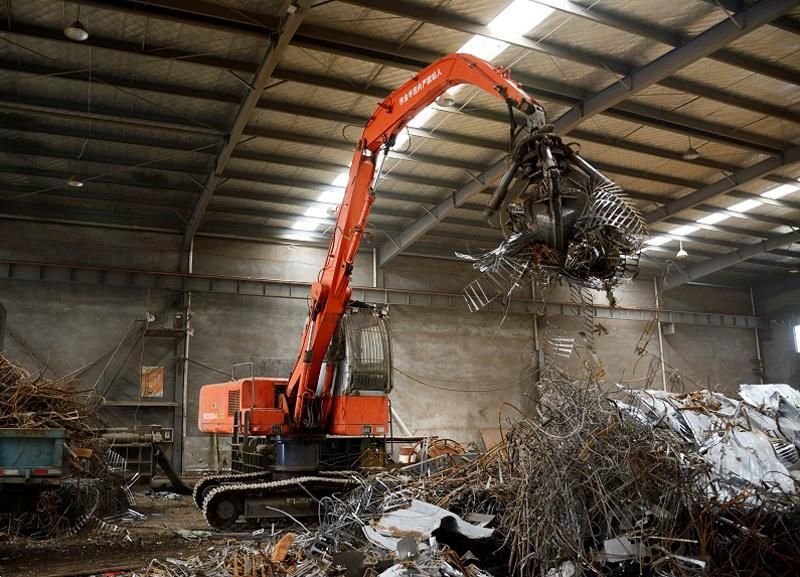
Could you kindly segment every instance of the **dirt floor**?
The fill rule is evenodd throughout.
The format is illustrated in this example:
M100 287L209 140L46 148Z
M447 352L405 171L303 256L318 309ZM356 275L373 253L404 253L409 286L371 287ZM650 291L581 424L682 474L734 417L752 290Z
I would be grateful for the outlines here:
M19 538L8 540L0 536L0 577L59 577L93 575L112 577L115 573L145 567L153 559L186 558L206 550L214 540L225 540L225 535L209 539L187 539L177 534L178 530L210 530L190 496L179 496L175 499L137 493L135 510L147 516L145 520L116 520L112 521L129 532L132 542L126 539L124 535L113 534L96 527L88 529L73 537L42 541Z

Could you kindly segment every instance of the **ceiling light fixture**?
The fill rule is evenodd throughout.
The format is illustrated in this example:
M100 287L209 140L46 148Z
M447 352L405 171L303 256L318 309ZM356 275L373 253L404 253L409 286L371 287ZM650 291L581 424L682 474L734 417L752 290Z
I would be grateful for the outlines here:
M81 6L79 2L77 10L76 20L64 28L63 32L66 37L74 41L83 42L89 38L89 33L88 31L80 20L80 12Z
M701 155L697 150L697 149L693 147L691 141L691 137L688 137L688 141L689 145L686 151L682 153L682 159L687 161L699 159Z
M77 188L83 187L85 183L81 180L79 179L77 175L73 175L73 176L69 178L66 182L68 186L72 187Z
M696 160L700 158L700 154L695 148L690 146L682 155L683 160Z
M453 97L449 94L445 92L445 93L440 96L436 101L437 105L447 108L451 108L455 106L455 101Z
M65 27L63 31L65 36L70 39L75 41L82 42L89 38L89 32L79 20L77 20Z
M679 249L676 254L676 258L682 259L688 256L688 252L684 249L682 245L682 241L679 241Z

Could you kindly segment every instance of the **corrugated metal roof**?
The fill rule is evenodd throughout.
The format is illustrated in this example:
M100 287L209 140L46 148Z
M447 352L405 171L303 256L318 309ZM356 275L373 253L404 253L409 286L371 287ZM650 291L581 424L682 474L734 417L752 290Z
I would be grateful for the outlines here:
M180 11L177 3L156 12L146 4L121 6L100 0L81 7L81 19L92 34L85 45L65 40L60 29L76 17L78 3L31 0L7 6L0 50L0 136L0 168L8 186L29 192L47 188L58 191L58 180L70 174L99 179L82 189L33 194L18 201L0 200L9 209L65 210L88 223L95 219L174 226L177 209L186 217L230 126L248 83L266 48L279 1L227 0L218 3L226 19ZM292 226L286 215L299 215L350 160L351 150L382 93L401 85L426 58L458 49L471 36L451 17L486 25L505 5L492 0L414 0L392 9L422 8L444 20L444 24L383 12L364 2L332 1L314 7L284 56L233 157L211 206L215 230L247 224L283 228ZM649 86L607 112L590 118L568 139L579 142L583 154L630 191L643 211L658 206L647 195L672 200L800 142L800 123L790 117L800 100L800 51L795 34L768 24L729 44L727 52L751 64L733 65L707 56L673 73L674 84ZM540 50L510 46L495 61L556 94L541 98L552 121L565 113L574 96L592 94L620 80L616 68L645 66L672 48L658 38L688 39L727 19L715 3L693 0L672 3L659 0L582 1L576 3L619 22L609 27L557 10L528 36ZM388 176L379 182L373 225L396 231L478 174L476 169L501 159L507 142L507 126L477 116L506 114L503 102L467 87L455 98L468 114L436 113L425 126L431 138L414 137L399 151L422 161L387 159ZM800 220L800 210L764 204L747 213L753 218L733 218L724 223L754 236L701 229L691 240L708 253L726 252L719 242L742 242L778 232L774 219ZM477 235L483 222L478 211L460 209L418 242L418 246L461 247L465 242L445 236ZM777 183L758 178L737 186L737 190L759 195ZM703 204L725 209L742 200L732 195L714 197ZM691 145L703 156L691 162L677 158ZM800 166L779 169L773 174L797 180ZM710 213L689 209L677 216L690 222ZM464 138L491 143L489 149L463 143ZM770 115L769 105L787 110L782 119ZM662 221L654 229L667 232L676 225ZM430 156L447 160L446 165L431 163Z

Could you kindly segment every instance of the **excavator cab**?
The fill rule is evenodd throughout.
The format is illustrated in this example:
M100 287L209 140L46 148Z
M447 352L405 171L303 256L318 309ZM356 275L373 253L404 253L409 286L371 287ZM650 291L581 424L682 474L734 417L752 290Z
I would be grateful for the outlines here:
M392 367L391 344L387 321L387 309L358 302L351 302L347 312L342 318L326 357L326 363L335 365L335 374L332 389L333 393L329 432L334 435L368 435L381 436L388 433L389 417L388 395L392 387Z

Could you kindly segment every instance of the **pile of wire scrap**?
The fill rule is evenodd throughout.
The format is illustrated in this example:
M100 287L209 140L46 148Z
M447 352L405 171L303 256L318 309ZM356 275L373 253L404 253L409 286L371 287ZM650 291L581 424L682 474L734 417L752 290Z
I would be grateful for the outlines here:
M532 411L509 425L502 444L444 469L411 465L359 478L356 489L321 500L318 523L289 519L298 531L268 537L265 530L255 531L266 543L213 545L202 556L154 561L130 577L276 577L366 577L639 576L670 577L795 575L800 547L800 516L797 499L797 459L800 395L786 386L743 386L740 401L705 391L682 395L625 389L609 392L553 371L542 378ZM767 441L742 447L749 433Z
M786 384L740 385L738 399L716 392L704 390L681 394L650 390L626 390L630 404L618 403L621 409L662 428L668 428L683 439L687 452L701 457L704 466L686 490L699 547L713 560L715 574L758 575L795 575L800 558L800 418L800 392Z
M76 381L70 377L51 379L46 378L41 374L32 374L13 363L0 353L0 428L19 428L30 429L55 428L68 430L73 437L93 437L94 414L80 398L81 392L76 390Z
M96 527L103 531L117 531L117 526L107 520L126 511L135 504L124 460L97 432L98 417L92 408L85 403L77 381L71 377L46 378L42 373L30 373L0 354L0 428L17 429L63 429L66 433L61 475L58 484L43 490L30 507L17 510L0 512L0 535L7 539L19 537L56 538L71 536L89 527ZM0 499L9 499L0 486Z
M546 132L518 135L507 171L488 203L485 214L492 221L497 213L505 239L497 248L472 254L456 253L458 257L470 262L483 275L464 288L464 296L471 311L480 310L498 298L505 301L526 276L545 285L555 279L565 279L578 285L609 292L623 280L633 278L638 272L640 250L648 236L647 226L638 211L625 198L621 188L585 161L556 135Z
M613 575L691 576L766 575L795 575L800 547L800 517L797 462L800 398L777 395L774 388L751 387L741 392L746 401L734 401L715 393L701 392L682 396L624 389L611 395L592 385L552 375L540 383L541 394L530 415L515 422L506 433L504 443L460 465L421 476L409 475L409 469L383 473L365 480L347 496L327 498L321 505L321 525L313 548L320 551L360 550L376 556L383 549L408 567L414 557L403 558L402 551L429 551L432 540L416 526L403 531L385 519L393 513L414 517L436 516L439 507L454 518L433 532L436 555L427 552L413 572L436 575L429 563L441 563L442 550L468 564L476 574L558 577ZM463 522L489 519L493 534L477 539L458 531Z

